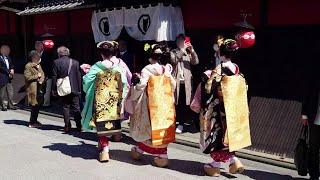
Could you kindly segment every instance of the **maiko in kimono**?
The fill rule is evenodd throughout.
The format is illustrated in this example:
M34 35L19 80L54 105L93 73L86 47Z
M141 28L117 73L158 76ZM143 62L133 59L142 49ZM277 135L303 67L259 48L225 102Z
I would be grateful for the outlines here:
M120 67L122 71L126 76L127 81L126 94L127 94L126 99L129 98L130 98L130 88L132 76L132 73L125 62L121 59L116 57L119 52L119 46L118 42L114 41L104 41L110 43L114 46L115 50L110 60L112 62ZM121 133L119 133L112 136L112 140L115 142L120 142L121 140ZM132 104L127 103L125 109L126 110L130 109L131 111L132 107ZM129 119L128 114L125 110L124 118L125 119Z
M132 83L134 84L131 88L131 100L133 104L134 110L130 120L130 134L133 139L138 142L138 145L132 148L131 153L132 158L136 160L141 160L143 152L144 153L155 155L154 162L158 167L164 167L168 165L168 161L167 148L168 144L175 141L175 113L173 93L176 85L175 81L171 74L172 70L172 67L169 63L169 53L166 52L167 47L159 45L151 45L145 44L145 51L149 51L150 57L150 64L143 68L140 77L134 76Z
M235 155L235 151L250 146L251 142L249 124L249 112L247 98L247 88L245 79L239 70L238 66L232 62L236 56L238 48L237 43L231 39L226 40L219 38L215 47L218 56L222 63L215 68L214 70L205 72L204 74L202 83L198 86L194 99L191 105L191 109L200 114L200 147L202 152L206 154L210 154L213 160L211 163L205 164L204 169L207 175L212 176L220 176L220 167L221 163L230 163L229 170L230 174L242 173L244 168L240 161Z
M96 46L103 59L92 66L87 74L83 77L84 91L86 94L86 101L85 106L82 112L83 119L82 120L82 126L87 131L96 131L99 138L98 146L99 156L99 162L105 162L109 161L109 141L108 136L121 134L121 120L124 116L124 101L127 94L127 82L126 75L120 66L110 60L117 49L111 42L101 42Z

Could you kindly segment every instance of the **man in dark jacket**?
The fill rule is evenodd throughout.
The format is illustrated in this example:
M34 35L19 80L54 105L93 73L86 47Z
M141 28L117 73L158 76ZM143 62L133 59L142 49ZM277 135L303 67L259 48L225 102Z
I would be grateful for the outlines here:
M309 145L310 143L309 165L309 169L310 179L313 180L318 180L320 175L319 172L319 158L320 136L320 90L319 86L317 87L312 88L309 93L306 93L306 96L303 101L302 114L302 123L305 125L309 125L310 129L310 138Z
M78 61L69 58L70 52L68 48L62 46L57 49L59 59L55 60L53 66L53 76L52 80L53 84L53 95L56 96L57 94L57 81L62 78L69 76L71 88L71 94L65 96L59 97L62 103L65 126L64 130L67 134L71 131L70 112L70 105L73 112L77 128L77 131L81 131L81 122L80 103L80 99L82 83L80 68ZM70 71L68 70L70 65Z
M46 77L45 76L46 91L44 95L44 101L43 106L45 107L49 107L51 104L50 100L51 98L52 78L53 72L52 73L53 67L53 62L54 58L52 52L51 54L48 50L44 50L44 46L42 41L37 41L35 44L35 48L41 58L41 63L40 63L42 67Z
M10 50L9 46L5 45L3 45L2 47L1 45L0 65L0 107L2 111L7 111L7 108L8 108L9 109L16 110L16 108L13 103L13 87L11 82L13 78L14 72L14 67L11 59L10 56L9 58ZM8 100L8 104L6 109L6 107L4 105L4 98L6 94Z
M123 60L126 64L130 70L131 72L135 72L134 69L134 58L132 54L127 50L127 42L124 40L120 40L119 43L119 55L118 53L117 58L119 58Z

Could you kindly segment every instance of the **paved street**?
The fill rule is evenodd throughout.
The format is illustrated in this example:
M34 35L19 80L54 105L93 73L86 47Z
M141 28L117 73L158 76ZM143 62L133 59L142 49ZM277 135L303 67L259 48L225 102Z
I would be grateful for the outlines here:
M210 162L210 156L201 154L199 150L194 148L175 144L169 146L169 153L170 163L168 168L158 168L151 165L152 160L152 156L145 155L141 162L131 160L129 152L134 143L131 138L125 135L122 143L110 143L110 150L111 162L102 164L97 161L96 138L95 134L91 133L74 133L67 135L62 133L63 119L42 115L40 115L39 121L44 124L42 130L28 128L29 112L19 110L17 111L0 112L0 170L0 180L13 179L37 180L52 179L66 179L70 180L95 179L175 179L232 179L236 178L241 179L276 180L301 179L295 171L251 161L245 160L241 160L246 167L246 170L243 175L239 175L233 176L227 173L227 165L224 165L222 170L223 174L220 178L206 177L202 170L203 163Z

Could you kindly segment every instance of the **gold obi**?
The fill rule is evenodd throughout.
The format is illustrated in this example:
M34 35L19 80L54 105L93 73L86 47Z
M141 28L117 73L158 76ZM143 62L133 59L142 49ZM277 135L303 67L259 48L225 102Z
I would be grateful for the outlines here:
M150 118L152 131L152 146L158 146L168 144L175 141L175 109L171 84L171 79L163 74L158 76L152 76L149 78L147 90L148 96L148 102Z
M121 73L116 71L109 70L97 73L96 80L94 85L95 89L94 106L94 113L93 120L90 124L94 123L97 129L98 135L108 135L116 133L121 132L121 125L120 118L122 98L122 92L123 90L121 78Z
M222 79L221 84L221 89L222 89L226 118L227 129L225 137L225 143L229 145L229 151L232 152L247 147L251 145L251 140L249 124L249 111L247 97L247 91L245 79L240 75L235 75L231 76L226 76Z

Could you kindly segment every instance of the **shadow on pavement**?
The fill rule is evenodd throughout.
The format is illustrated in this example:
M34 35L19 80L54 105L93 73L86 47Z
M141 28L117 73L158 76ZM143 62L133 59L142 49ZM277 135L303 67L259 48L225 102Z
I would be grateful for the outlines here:
M186 174L200 176L205 176L205 175L202 169L203 165L203 163L195 161L191 161L176 159L169 159L169 164L167 168L166 169L172 170ZM133 160L130 156L130 151L116 150L111 150L110 153L110 158L113 160L119 161L121 162L128 163L141 166L146 165L150 165L155 166L153 162L154 156L147 154L143 154L142 159L138 161Z
M53 144L48 146L44 146L43 148L48 149L52 151L59 151L63 154L74 158L81 158L87 160L92 159L96 159L97 157L97 148L96 146L91 144L87 144L82 141L79 142L82 144L72 145L71 145L63 143L53 143Z
M96 133L92 132L80 132L72 131L69 135L85 140L93 141L97 142L98 140ZM29 123L28 121L20 120L4 120L3 122L6 124L11 125L15 125L28 127ZM38 128L41 130L48 131L59 131L63 132L63 127L61 126L51 125L47 124L43 124L42 128ZM122 142L119 143L124 143L130 145L136 145L135 141L130 137L124 134L122 134ZM73 130L75 130L74 128Z
M92 132L78 132L74 131L69 134L71 135L78 138L85 140L93 141L98 142L98 138L96 133ZM136 145L136 142L130 137L124 134L122 134L122 141L120 142L113 142L109 137L109 141L113 143L124 143L130 145Z
M279 180L291 180L294 179L290 176L288 175L283 175L275 173L270 172L266 172L257 170L245 170L243 174L244 175L245 175L253 179L264 180L272 180L270 179Z
M29 124L29 122L21 120L4 120L3 122L6 124L13 125L26 126L26 128Z
M87 144L81 140L80 142L81 144L74 145L70 145L65 143L55 143L51 145L42 147L53 151L60 151L61 153L71 157L78 158L87 159L97 159L98 155L97 147L91 144ZM176 159L169 159L169 164L168 169L187 174L199 176L205 176L203 169L203 163L196 161L191 161ZM144 154L141 161L136 161L131 159L130 155L130 151L112 149L112 144L117 142L112 142L110 146L110 155L111 161L114 160L122 162L140 166L153 164L153 160L154 156L146 154ZM281 180L289 180L293 179L291 176L278 174L274 173L255 170L247 170L242 174L253 179L266 180L274 179ZM69 135L82 139L97 142L98 139L96 133L88 132L73 132ZM4 120L4 124L23 126L28 126L29 122L21 120ZM52 125L48 125L44 124L41 130L52 131L62 131L63 127L59 126ZM122 142L118 143L124 143L130 145L136 145L136 142L130 137L124 134L123 134ZM231 175L227 173L222 172L221 175L229 179L233 179L237 177ZM303 178L297 178L294 180L303 180Z
M79 132L73 131L68 135L71 135L78 138L85 140L93 141L97 142L98 141L98 137L97 137L96 133L90 132Z
M98 155L97 147L91 144L87 144L81 140L80 143L82 144L72 145L64 143L55 143L51 145L42 147L48 149L52 151L59 151L63 154L75 158L81 158L86 160L90 160L97 159ZM190 161L175 159L170 159L168 169L176 171L187 174L201 176L205 176L202 170L203 163L198 162L194 161ZM111 144L110 157L110 161L118 161L135 165L142 166L149 165L153 165L153 160L154 156L146 154L144 154L141 161L137 161L133 160L130 156L130 151L126 151L122 150L113 149Z
M29 122L22 120L6 120L2 121L6 124L13 125L25 126L28 127L29 123ZM41 129L41 130L52 131L52 130L55 131L62 131L63 127L54 125L43 124L42 128Z

